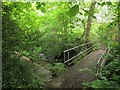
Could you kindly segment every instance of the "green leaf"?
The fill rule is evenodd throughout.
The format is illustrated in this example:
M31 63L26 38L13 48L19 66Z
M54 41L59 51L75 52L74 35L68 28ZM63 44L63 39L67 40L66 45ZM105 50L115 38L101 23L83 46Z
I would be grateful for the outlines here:
M79 5L74 5L76 6L71 7L69 11L68 10L68 15L71 17L75 16L79 11Z
M91 16L95 19L97 19L96 16Z
M80 15L84 15L80 12L79 13Z
M99 2L96 4L101 5Z
M71 28L75 28L76 27L72 25L68 26Z
M39 9L41 8L41 3L37 2L36 4L36 8Z
M104 2L100 5L103 6L107 3L105 2Z
M89 15L95 19L97 19L96 16L93 16L93 11L85 10L84 9L85 13L86 11L85 16Z
M41 7L41 11L44 12L46 11L44 7Z
M103 76L100 78L107 81L107 78L104 76Z
M86 16L91 13L90 12L89 10L83 10L87 13L83 14Z
M89 86L90 83L88 82L84 82L83 81L82 86L86 87L90 87Z
M81 20L82 23L85 24L85 20Z
M112 3L110 2L105 2L109 5L112 5Z
M91 69L85 68L80 68L79 70L80 72L87 71L91 71Z

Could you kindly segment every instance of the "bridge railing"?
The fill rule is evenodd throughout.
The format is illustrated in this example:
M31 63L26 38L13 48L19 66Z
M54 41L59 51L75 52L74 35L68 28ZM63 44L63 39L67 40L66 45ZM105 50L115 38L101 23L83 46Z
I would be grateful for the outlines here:
M109 45L110 47L110 44L109 44L104 51L99 59L97 63L97 74L101 71L104 66L106 62L105 58L104 57L105 55L109 53L110 49Z
M64 51L64 63L70 62L72 60L84 53L90 51L95 45L93 45L82 52L80 51L78 54L70 58L70 51L73 50L89 44L95 42L95 41L88 42L74 47L75 47L71 48ZM67 56L67 59L66 59L66 56ZM66 55L66 54L68 54Z

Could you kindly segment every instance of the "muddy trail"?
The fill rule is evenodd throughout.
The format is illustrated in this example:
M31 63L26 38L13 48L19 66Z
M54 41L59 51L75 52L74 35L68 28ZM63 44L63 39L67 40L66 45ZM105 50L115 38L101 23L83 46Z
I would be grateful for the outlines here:
M43 87L48 88L80 88L82 87L82 83L85 82L90 82L96 79L96 65L98 64L96 64L98 60L104 51L105 47L105 46L100 40L99 44L100 42L100 49L98 50L96 50L92 52L81 60L76 64L71 67L62 74L56 78L55 78L49 82L45 84L45 86Z

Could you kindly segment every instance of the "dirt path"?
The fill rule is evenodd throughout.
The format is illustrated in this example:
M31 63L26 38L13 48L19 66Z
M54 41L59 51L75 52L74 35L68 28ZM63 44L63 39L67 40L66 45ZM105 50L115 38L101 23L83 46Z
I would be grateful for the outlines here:
M92 52L81 60L80 62L71 67L61 75L58 77L47 83L45 86L45 87L49 88L47 87L52 88L81 88L82 86L82 82L90 82L96 79L96 74L95 76L96 72L96 64L98 60L102 54L104 50L105 47L104 46L100 46L102 47L98 50Z

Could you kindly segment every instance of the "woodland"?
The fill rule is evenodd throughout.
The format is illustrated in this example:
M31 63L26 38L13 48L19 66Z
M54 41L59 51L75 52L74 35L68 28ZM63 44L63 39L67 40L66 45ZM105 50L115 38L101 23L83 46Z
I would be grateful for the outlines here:
M120 29L120 2L105 2L101 0L100 2L83 2L85 1L77 2L3 2L2 5L2 87L5 88L46 88L50 87L53 88L59 87L59 88L63 87L71 88L70 86L77 88L116 88L116 90L120 87L120 37L119 33ZM92 79L92 76L89 70L92 66L96 66L93 71L97 70L99 73L95 74L96 79ZM59 83L52 86L49 83L59 79L58 77L64 78L64 82ZM82 66L88 68L79 69ZM101 65L97 64L103 60ZM89 78L84 75L88 73ZM82 81L78 81L83 77L84 76ZM88 55L90 58L85 59ZM100 52L100 56L96 55ZM74 81L70 82L71 78ZM78 46L82 44L84 46ZM96 53L93 56L92 53ZM73 79L74 76L77 79ZM93 63L91 62L96 61ZM98 63L95 62L98 61Z

